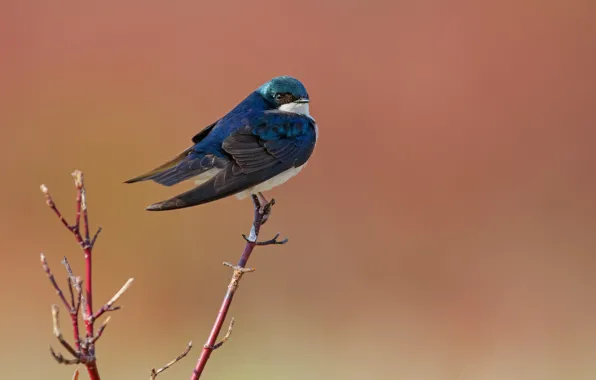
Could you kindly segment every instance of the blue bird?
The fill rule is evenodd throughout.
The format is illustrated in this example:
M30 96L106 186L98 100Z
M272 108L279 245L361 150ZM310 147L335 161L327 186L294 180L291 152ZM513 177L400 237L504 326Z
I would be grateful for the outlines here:
M309 113L310 98L303 84L298 80L289 76L281 76L272 79L258 88L222 118L206 127L192 138L193 145L171 160L147 173L126 181L128 183L151 180L167 187L193 178L198 186L174 197L147 207L149 211L174 210L199 205L233 195L241 199L253 194L265 200L262 193L284 183L303 169L314 149L318 132L316 123Z

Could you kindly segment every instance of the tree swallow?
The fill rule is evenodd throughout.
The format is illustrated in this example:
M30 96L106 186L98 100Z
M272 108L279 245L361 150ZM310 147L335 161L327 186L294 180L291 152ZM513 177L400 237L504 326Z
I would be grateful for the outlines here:
M262 85L223 117L205 128L192 138L193 145L171 160L147 173L126 181L128 183L151 180L165 186L171 186L185 180L193 178L198 186L172 198L149 206L146 210L157 211L185 208L210 202L235 194L240 200L251 194L264 198L261 193L282 184L302 170L306 164L314 149L318 132L316 123L309 113L309 96L303 84L297 79L287 76L279 76Z

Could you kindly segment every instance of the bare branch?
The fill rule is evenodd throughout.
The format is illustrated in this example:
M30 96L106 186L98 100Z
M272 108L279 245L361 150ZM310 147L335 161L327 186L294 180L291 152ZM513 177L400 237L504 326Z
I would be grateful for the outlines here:
M102 230L101 226L100 228L99 226L98 228L92 239L90 243L90 247L93 248L98 237Z
M75 287L78 292L81 292L81 288L80 287L76 287L76 281L71 267L66 256L64 256L62 261L60 262L64 265L68 275Z
M77 190L77 222L76 226L79 227L79 223L80 219L82 213L84 225L85 237L84 241L88 244L90 240L89 237L89 228L87 210L86 190L84 186L84 178L83 173L79 170L75 170L72 174L74 179Z
M51 271L49 267L46 259L44 254L42 252L40 255L42 267L55 290L57 294L61 300L64 304L66 308L70 310L71 307L65 297L62 291L56 281L54 276Z
M70 306L71 304L70 312L72 313L75 309L75 302L73 289L73 285L71 277L69 276L67 279L68 286L70 297Z
M192 347L192 342L193 341L189 342L187 348L177 357L173 360L168 363L161 368L157 370L155 368L151 370L150 376L150 380L155 380L156 377L162 372L166 370L179 361L185 357L190 351Z
M117 310L121 308L120 306L112 306L126 291L132 284L135 278L130 278L114 296L103 306L96 313L93 317L93 320L95 320L101 316L101 315L107 311L113 311Z
M92 304L92 249L101 231L100 227L90 240L87 206L87 199L83 173L76 169L72 174L77 192L76 205L75 224L71 226L61 214L51 196L48 189L45 185L41 185L41 190L45 196L47 204L57 216L62 224L73 234L77 243L83 251L85 263L85 280L75 277L66 257L62 261L68 274L68 283L70 298L70 304L66 299L56 282L43 255L41 255L42 265L47 275L62 301L70 312L73 329L75 348L73 348L63 339L59 326L57 307L53 308L54 322L54 332L60 342L70 353L74 355L76 359L65 359L61 354L56 352L50 347L51 355L61 364L84 364L91 380L99 380L100 378L96 360L94 344L104 332L108 319L101 325L96 334L94 334L94 314ZM84 339L80 339L78 325L79 312L82 312L83 320L85 324L86 334ZM123 289L115 296L103 311L118 309L111 304L127 289ZM83 236L81 232L81 218L83 226ZM78 370L72 378L78 378ZM78 298L74 293L73 288L77 291Z
M252 241L244 234L242 234L242 238L243 237L245 241L252 243L259 246L276 245L282 245L287 243L288 242L288 238L286 238L280 241L277 240L280 234L281 233L278 233L271 239L264 241L256 242L258 241Z
M84 301L83 294L81 289L82 285L82 281L78 276L75 280L75 285L79 290L78 295L78 299L75 306L75 313L77 316L81 308L81 305Z
M64 339L60 329L59 318L59 310L58 306L54 304L52 308L53 332L56 337L63 347L70 353L75 357L79 357L79 353Z
M270 240L262 242L258 242L258 237L261 227L268 219L271 213L271 208L275 203L274 199L268 202L259 192L259 195L252 195L254 206L254 217L249 236L242 235L246 241L246 245L237 265L234 265L228 262L224 262L224 265L231 267L234 271L215 321L208 338L204 346L191 376L191 380L198 380L200 377L213 351L223 345L230 338L234 322L233 318L225 336L221 342L215 343L220 332L228 312L235 293L238 288L240 280L244 273L255 271L255 268L245 268L255 246L262 245L284 244L288 240L277 241L279 234Z
M108 316L97 331L96 336L91 339L90 344L93 344L102 336L103 332L107 326L111 318L112 317Z
M74 229L68 223L57 208L55 203L52 198L47 187L43 183L40 187L40 188L43 194L45 195L46 199L46 204L52 209L59 219L64 226L68 229L72 231Z
M65 359L61 353L56 353L51 346L49 347L50 351L50 352L53 357L59 364L72 365L80 364L81 360L77 357L75 357L75 359Z
M235 272L238 272L242 274L250 272L253 272L257 269L255 268L247 268L233 265L232 263L228 262L223 262L223 265L231 268L234 269Z
M62 262L63 266L64 265L70 279L71 283L73 283L75 289L78 293L78 299L77 303L73 307L76 312L77 316L80 309L81 304L85 304L85 298L83 292L82 286L83 282L79 277L75 277L71 267L66 256L64 256ZM83 307L83 318L85 319L87 318L86 311L86 307Z
M225 343L226 343L229 338L230 338L235 321L235 320L233 317L231 320L226 334L222 340L222 341L216 344L211 348L214 350L215 350L219 348Z

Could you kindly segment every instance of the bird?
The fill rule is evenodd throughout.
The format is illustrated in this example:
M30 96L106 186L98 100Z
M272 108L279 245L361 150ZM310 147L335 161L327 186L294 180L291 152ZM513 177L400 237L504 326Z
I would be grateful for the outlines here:
M318 126L309 111L310 97L304 85L297 79L290 76L278 76L261 85L221 118L204 128L192 138L193 145L165 163L146 173L125 181L127 184L150 180L164 186L171 186L193 178L197 186L185 192L147 207L147 211L161 211L181 209L211 202L233 195L240 199L251 196L267 202L263 193L284 183L302 170L313 153L318 136Z

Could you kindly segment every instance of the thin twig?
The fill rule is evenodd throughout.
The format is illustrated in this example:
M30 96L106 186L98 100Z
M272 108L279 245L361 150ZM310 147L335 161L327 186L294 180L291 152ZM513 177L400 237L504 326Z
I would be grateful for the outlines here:
M70 297L70 301L71 306L70 310L71 314L75 309L75 302L73 289L73 285L71 277L69 276L67 279L68 286Z
M218 343L213 346L212 349L215 350L219 348L225 343L227 342L231 335L235 321L235 320L236 319L232 318L229 325L227 332L223 339Z
M49 192L47 187L43 184L39 187L44 195L45 195L46 199L46 204L52 209L59 219L64 226L68 229L72 231L73 229L68 223L57 208L55 203L52 198Z
M190 351L192 347L192 342L191 340L188 344L186 349L177 357L176 358L169 362L161 368L156 370L155 368L152 369L150 373L150 380L155 380L156 377L162 372L166 370L179 361L185 357Z
M81 304L84 302L83 295L82 291L80 290L82 286L82 281L81 279L77 277L75 280L75 286L79 288L78 297L78 299L75 306L75 314L78 315L81 308Z
M79 357L79 353L63 338L60 328L59 319L59 308L56 304L52 305L52 310L53 330L54 334L63 347L70 353L75 357Z
M81 292L81 288L76 286L76 281L71 267L66 256L64 256L62 261L60 262L64 265L68 275L75 287L78 292Z
M85 298L83 294L82 285L83 281L79 277L75 277L71 267L66 256L64 256L62 262L63 266L64 265L71 282L74 284L74 288L78 293L78 299L77 303L74 308L75 308L77 315L80 309L81 305L85 303ZM87 318L86 314L85 307L83 307L83 319Z
M90 344L93 344L102 336L103 332L107 326L111 318L109 315L102 324L98 330L95 336L91 339Z
M99 226L96 232L91 240L90 245L91 248L93 248L98 237L102 230L101 226L100 228Z
M288 238L284 238L283 240L279 241L277 240L280 234L281 233L277 233L272 239L261 241L254 242L257 246L278 245L282 245L287 243L288 242ZM245 241L250 242L249 238L244 234L242 234L242 238L243 237Z
M56 353L51 346L49 347L50 351L50 352L53 357L59 364L72 365L80 364L81 362L82 361L78 358L72 359L67 359L60 353Z
M107 311L113 311L117 310L121 308L120 306L112 306L126 291L132 284L135 278L130 278L122 287L105 305L100 308L92 318L94 321Z
M42 252L40 255L41 263L42 267L55 290L58 296L64 304L66 308L70 310L71 308L62 291L56 281L54 276L49 267L46 259L44 254Z

